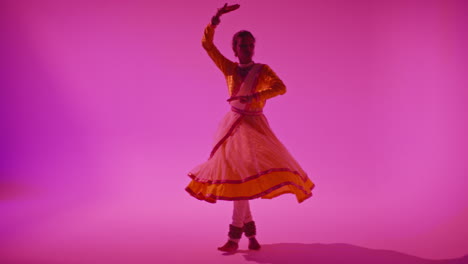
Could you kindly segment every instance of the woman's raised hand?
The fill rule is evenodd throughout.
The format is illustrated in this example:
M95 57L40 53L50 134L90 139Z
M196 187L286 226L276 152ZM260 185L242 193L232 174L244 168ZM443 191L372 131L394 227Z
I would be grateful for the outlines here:
M229 7L227 3L225 3L225 5L223 7L219 8L216 14L212 19L212 21L211 21L213 25L218 25L220 22L220 16L224 14L235 10L239 8L240 6L239 4L229 5Z
M219 16L224 14L235 10L239 8L240 6L239 4L229 5L229 7L227 3L225 3L225 5L221 8L218 9L217 15L219 15Z

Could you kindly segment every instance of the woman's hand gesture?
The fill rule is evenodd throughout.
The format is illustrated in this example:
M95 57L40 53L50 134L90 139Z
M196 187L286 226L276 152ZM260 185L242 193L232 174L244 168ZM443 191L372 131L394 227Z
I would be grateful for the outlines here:
M219 8L216 14L212 19L211 23L214 25L218 25L220 22L220 16L224 14L235 10L239 8L240 6L239 4L229 5L229 7L227 3L225 3L225 5L223 7Z
M236 4L228 6L228 5L226 2L225 5L221 8L218 9L217 16L220 16L224 14L235 10L239 8L241 6L238 4Z
M242 103L249 103L253 101L255 99L257 99L257 94L251 94L253 95L243 96L233 96L226 100L229 102L236 100L238 100Z
M253 97L251 96L240 96L239 102L240 100L240 102L246 104L244 103L248 103L252 102Z

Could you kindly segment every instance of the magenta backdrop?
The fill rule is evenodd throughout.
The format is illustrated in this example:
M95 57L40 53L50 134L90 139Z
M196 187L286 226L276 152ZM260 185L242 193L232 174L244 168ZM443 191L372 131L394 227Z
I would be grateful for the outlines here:
M185 175L191 168L207 159L218 122L228 109L226 85L222 75L201 47L202 31L214 13L225 1L10 1L0 3L1 104L0 223L0 257L12 259L26 256L44 260L59 253L60 258L95 247L125 249L132 240L134 253L146 243L169 250L183 239L210 241L199 247L215 247L224 241L231 215L231 203L221 201L214 205L193 199L184 190L190 179ZM255 61L269 64L286 84L288 92L269 101L265 110L272 128L317 185L312 198L299 205L291 194L269 200L254 200L251 204L263 243L344 243L372 248L393 250L425 258L454 258L468 253L468 201L466 178L468 167L468 123L466 102L468 98L468 38L466 33L468 1L250 1L242 0L240 10L223 17L214 41L224 55L234 60L230 45L231 36L240 29L249 29L257 38Z

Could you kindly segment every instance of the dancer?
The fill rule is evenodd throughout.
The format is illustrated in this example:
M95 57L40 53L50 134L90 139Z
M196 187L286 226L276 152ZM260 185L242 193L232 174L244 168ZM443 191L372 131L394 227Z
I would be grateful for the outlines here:
M219 25L221 15L239 9L239 5L225 5L216 12L205 29L202 41L202 45L216 65L223 73L227 81L231 109L222 120L215 136L215 143L207 161L191 170L189 174L192 180L186 188L187 192L197 199L213 203L219 200L233 201L234 206L232 222L229 226L228 241L219 250L227 252L238 250L238 243L243 233L249 240L248 249L257 250L261 247L256 238L256 226L250 210L249 201L256 198L270 199L286 193L291 193L295 195L299 203L312 196L311 191L314 185L300 166L273 133L262 111L267 99L284 94L287 88L268 65L253 62L252 58L254 54L255 38L249 31L239 31L233 36L232 47L235 55L240 63L232 62L221 54L213 42L215 28Z

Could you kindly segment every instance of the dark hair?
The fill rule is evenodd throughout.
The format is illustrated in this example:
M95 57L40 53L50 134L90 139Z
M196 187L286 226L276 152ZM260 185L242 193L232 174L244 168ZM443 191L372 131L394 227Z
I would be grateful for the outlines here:
M237 38L239 37L243 38L244 37L249 37L253 38L253 39L255 43L255 38L252 33L246 30L242 30L234 34L232 41L232 48L234 52L235 53L236 53L235 48L237 44Z

